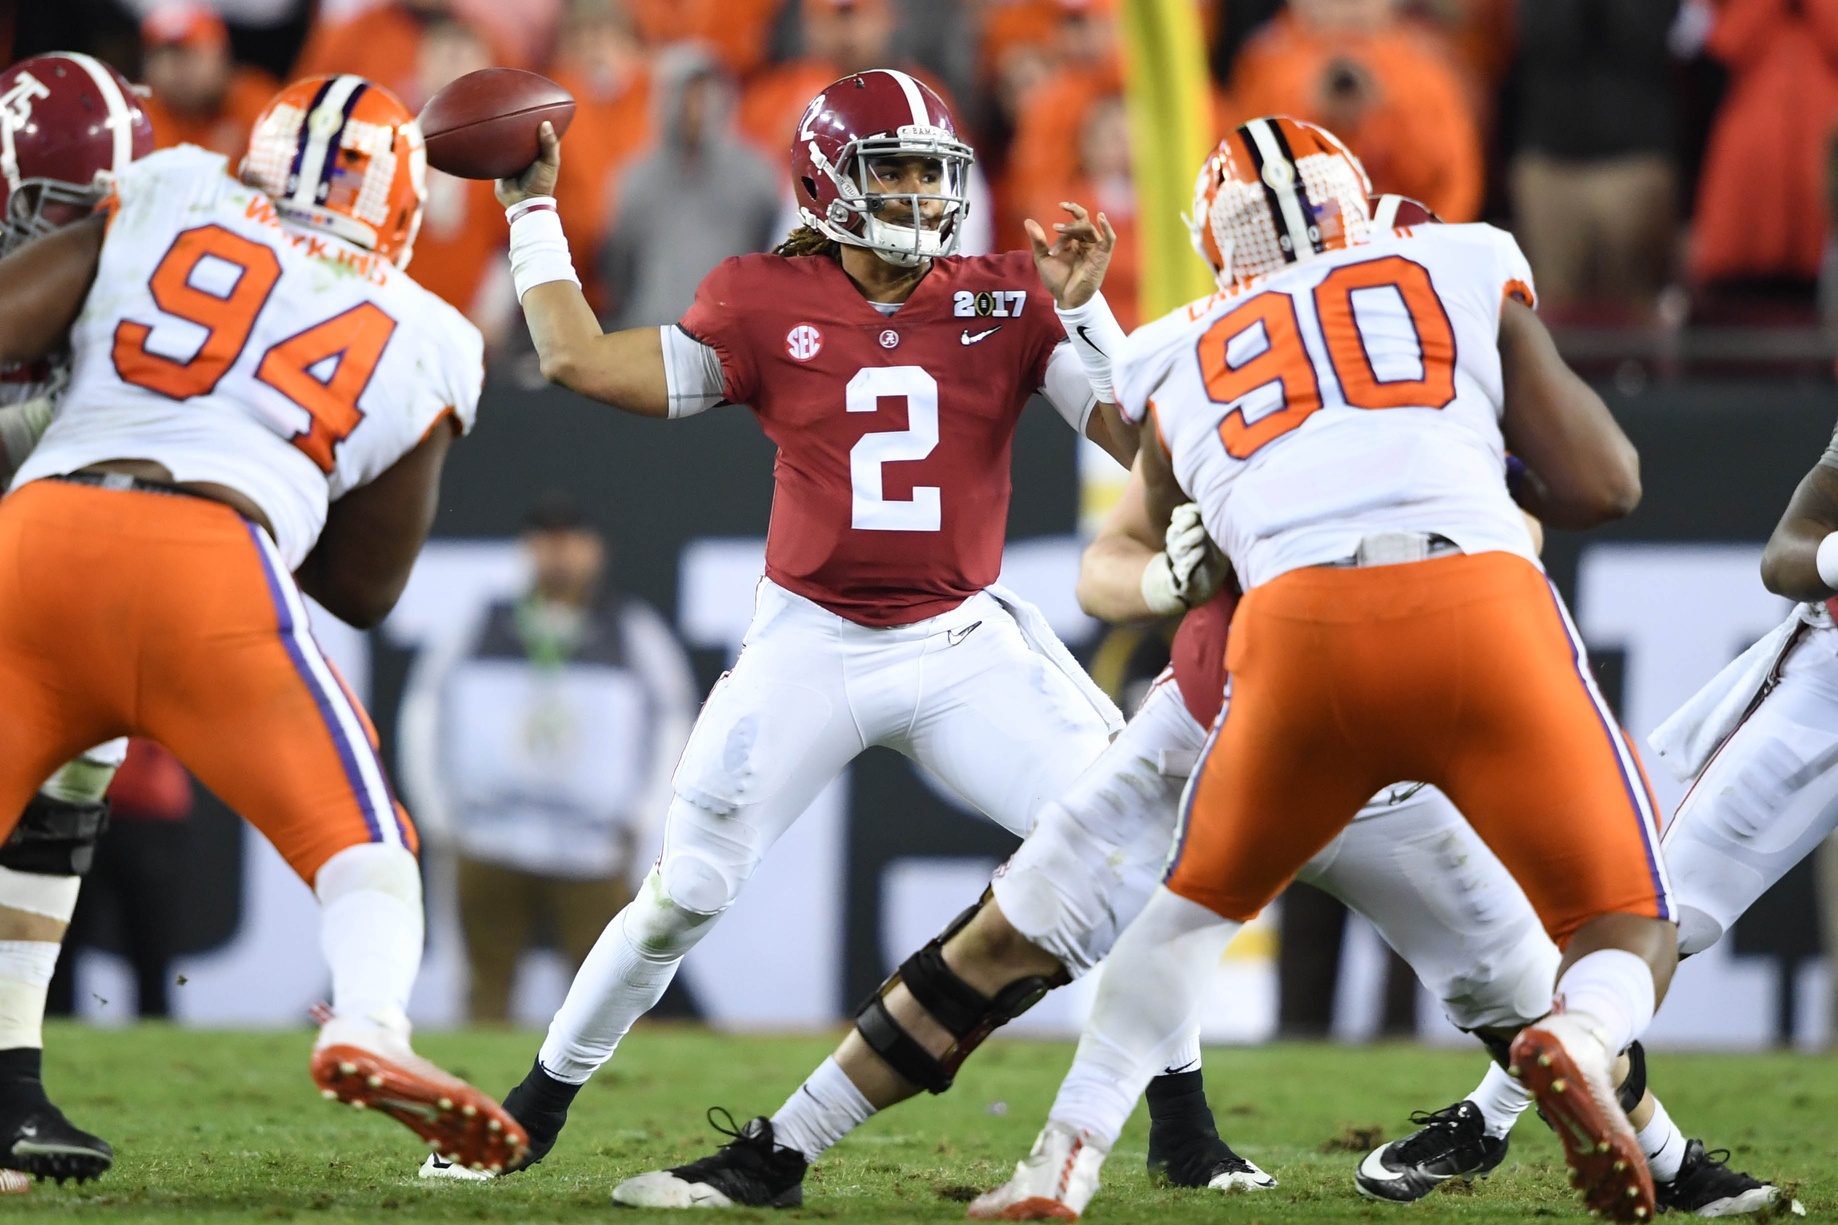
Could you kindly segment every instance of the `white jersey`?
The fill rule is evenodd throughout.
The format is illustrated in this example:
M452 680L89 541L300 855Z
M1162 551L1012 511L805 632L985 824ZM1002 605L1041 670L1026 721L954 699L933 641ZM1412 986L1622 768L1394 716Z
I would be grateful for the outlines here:
M1140 329L1127 339L1116 367L1117 402L1127 418L1141 422L1152 404L1179 483L1198 503L1209 535L1227 552L1247 589L1295 568L1350 558L1364 536L1383 531L1439 532L1468 553L1504 550L1538 563L1528 529L1506 490L1498 327L1505 296L1532 297L1530 269L1512 237L1490 226L1431 224L1392 233L1288 267L1235 293L1200 300Z
M268 197L232 177L222 156L182 145L139 160L118 174L97 276L70 336L74 367L57 418L14 480L14 486L112 459L148 459L164 465L178 482L215 482L243 492L266 515L287 566L296 567L309 552L324 526L329 502L381 475L450 412L464 431L472 426L482 383L482 337L469 322L384 259L322 233L282 227Z

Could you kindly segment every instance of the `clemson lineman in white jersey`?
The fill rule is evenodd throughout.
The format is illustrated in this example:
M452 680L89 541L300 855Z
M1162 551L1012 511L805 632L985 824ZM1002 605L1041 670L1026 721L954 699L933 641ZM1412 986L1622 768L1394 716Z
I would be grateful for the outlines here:
M0 263L0 362L33 361L67 344L74 364L61 409L0 505L0 563L14 579L0 591L0 813L16 813L49 771L89 744L127 733L156 739L269 839L319 897L334 1008L316 1043L311 1069L325 1096L382 1109L467 1165L502 1166L522 1155L524 1133L492 1100L413 1054L405 1011L424 937L414 828L388 787L369 720L312 638L303 591L352 624L375 625L394 603L431 522L445 449L473 421L483 374L479 333L404 273L425 199L423 142L412 117L396 98L356 76L311 78L284 89L260 116L239 178L218 155L183 145L119 169L100 215L32 242Z
M1507 440L1528 468L1517 496L1528 512L1557 527L1583 527L1624 514L1638 501L1637 458L1598 398L1566 369L1528 308L1530 273L1511 238L1486 226L1427 227L1408 236L1371 233L1363 169L1328 132L1287 118L1253 120L1225 138L1201 172L1194 236L1229 292L1138 331L1118 362L1119 408L1155 427L1139 452L1154 526L1189 494L1245 585L1227 653L1228 704L1195 772L1166 882L1118 942L1074 1066L1036 1146L1009 1184L972 1204L972 1216L1009 1219L1076 1214L1095 1189L1097 1172L1151 1070L1180 1042L1223 944L1335 836L1372 793L1401 778L1425 780L1447 794L1516 879L1564 957L1558 1013L1521 1031L1511 1048L1515 1067L1558 1130L1589 1204L1620 1220L1644 1220L1656 1210L1651 1176L1611 1083L1615 1056L1640 1034L1669 981L1675 931L1648 788L1599 691L1503 478Z

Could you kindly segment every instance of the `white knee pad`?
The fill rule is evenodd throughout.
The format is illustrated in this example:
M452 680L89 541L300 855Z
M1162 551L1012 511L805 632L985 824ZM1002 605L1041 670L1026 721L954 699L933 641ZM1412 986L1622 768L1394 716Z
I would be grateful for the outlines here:
M720 876L705 862L687 856L649 874L633 902L622 913L621 921L625 936L636 952L647 960L664 961L681 958L710 930L727 906ZM714 910L701 910L685 901L717 901ZM674 879L683 900L677 900L669 884Z
M1681 904L1678 908L1678 929L1677 940L1679 957L1684 957L1704 951L1718 942L1724 933L1724 927L1706 912L1693 906Z
M414 854L403 847L376 843L366 843L349 847L332 856L320 867L312 886L322 906L329 906L343 897L359 891L377 891L410 904L419 912L422 905L422 889L418 863Z

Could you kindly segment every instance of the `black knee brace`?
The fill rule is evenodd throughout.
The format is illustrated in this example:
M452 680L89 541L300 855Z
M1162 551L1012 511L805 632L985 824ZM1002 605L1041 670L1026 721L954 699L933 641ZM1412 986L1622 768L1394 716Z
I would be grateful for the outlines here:
M9 838L0 847L0 866L20 872L56 876L83 876L93 864L96 845L108 825L109 807L107 799L89 803L69 803L40 793L33 795Z
M990 999L952 972L941 953L945 943L968 923L982 907L984 899L960 914L945 930L907 960L857 1011L856 1027L870 1047L901 1076L934 1095L949 1089L960 1066L991 1032L1028 1010L1053 988L1070 981L1063 970L1053 977L1029 976L1008 984ZM902 981L920 1006L954 1037L953 1045L941 1056L934 1056L900 1026L885 1005L886 996Z
M1646 1062L1642 1044L1637 1040L1632 1042L1625 1052L1629 1060L1628 1074L1617 1090L1618 1101L1624 1113L1631 1113L1645 1095L1648 1085Z

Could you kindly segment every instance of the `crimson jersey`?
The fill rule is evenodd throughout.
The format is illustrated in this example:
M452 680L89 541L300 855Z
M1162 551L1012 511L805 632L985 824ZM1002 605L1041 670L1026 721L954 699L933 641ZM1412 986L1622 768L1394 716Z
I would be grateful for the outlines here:
M1184 614L1171 646L1171 666L1189 714L1203 727L1211 727L1224 704L1225 656L1230 625L1239 597L1228 585L1209 602Z
M1065 335L1028 252L1001 255L937 259L908 301L889 317L879 313L832 258L749 255L726 260L705 278L679 327L719 355L727 401L750 406L778 448L765 571L774 582L862 625L903 625L945 612L998 579L1009 499L1012 436L1021 409L1044 382L1049 356Z

